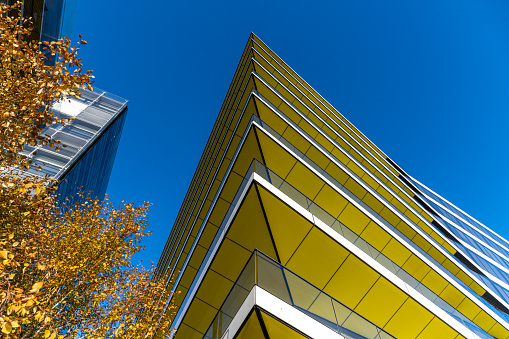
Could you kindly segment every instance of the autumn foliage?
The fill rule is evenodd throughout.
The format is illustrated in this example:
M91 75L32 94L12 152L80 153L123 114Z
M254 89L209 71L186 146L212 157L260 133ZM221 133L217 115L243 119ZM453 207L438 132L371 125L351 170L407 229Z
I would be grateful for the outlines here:
M77 205L69 205L58 201L53 188L57 184L52 178L21 175L23 168L30 166L30 159L20 155L23 145L63 147L60 142L39 134L43 126L55 123L66 124L65 120L52 114L50 108L55 101L81 95L78 89L91 87L91 71L85 71L77 54L79 47L72 47L68 38L44 44L27 41L31 31L28 19L16 18L7 15L16 11L19 5L9 6L0 3L0 171L0 326L2 338L150 338L156 333L169 335L168 330L173 309L171 302L158 298L165 293L165 285L151 281L152 270L131 264L131 256L140 250L140 240L146 235L148 204L137 206L129 202L118 208L107 201L99 201L82 194ZM56 61L54 66L48 66L46 58L50 54ZM78 46L87 43L82 40Z

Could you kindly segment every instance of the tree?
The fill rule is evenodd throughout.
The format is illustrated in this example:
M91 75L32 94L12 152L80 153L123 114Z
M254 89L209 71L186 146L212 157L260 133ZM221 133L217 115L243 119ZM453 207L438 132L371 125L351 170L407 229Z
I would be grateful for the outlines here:
M31 161L20 153L24 145L48 145L58 148L66 146L57 141L39 134L43 126L55 123L65 124L66 120L55 116L50 109L55 101L80 96L80 87L91 88L91 71L85 72L77 53L85 41L81 40L77 46L72 46L67 38L53 42L40 44L28 41L31 31L29 19L9 16L18 9L19 4L10 6L0 3L0 144L0 285L0 325L2 338L149 338L156 332L167 333L174 307L167 299L159 299L166 293L164 283L151 280L153 269L132 265L130 257L141 249L140 240L150 234L144 230L147 225L148 204L137 206L128 202L118 209L107 201L98 201L83 193L78 204L57 204L53 178L20 175L21 171L31 165ZM46 54L56 58L55 66L46 65Z

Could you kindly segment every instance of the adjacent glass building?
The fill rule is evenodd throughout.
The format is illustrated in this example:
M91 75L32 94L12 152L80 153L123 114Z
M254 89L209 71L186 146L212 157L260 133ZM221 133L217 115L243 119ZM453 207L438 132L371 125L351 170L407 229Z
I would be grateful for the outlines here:
M509 242L432 191L402 170L300 77L257 37L251 34L197 169L157 266L155 278L168 282L168 290L180 291L174 302L179 308L173 323L177 339L314 338L509 338ZM169 283L170 276L176 276L175 282Z
M121 98L96 88L94 92L83 90L81 97L55 103L52 109L55 114L64 118L73 119L64 126L55 124L45 127L41 134L50 136L56 140L60 140L66 147L57 152L54 147L40 145L35 147L25 145L23 153L34 160L33 166L28 170L27 174L42 176L50 176L62 182L58 185L57 193L62 201L67 198L74 199L77 192L92 192L92 196L99 199L103 199L105 194L119 142L127 111L127 100Z
M57 152L54 147L40 145L36 147L28 146L24 147L23 153L34 160L34 165L22 175L50 176L61 181L57 190L60 201L70 199L72 203L76 198L76 192L90 193L94 198L103 199L106 191L127 112L127 100L96 88L93 92L88 90L82 90L81 98L73 98L53 104L52 111L59 116L72 119L69 123L64 126L55 124L44 128L41 134L50 136L56 140L60 140L66 147ZM77 0L24 0L21 7L21 14L25 17L32 17L33 29L30 39L40 41L55 41L66 36L71 37ZM16 3L12 0L0 0L9 3ZM55 63L53 59L48 59L49 64Z

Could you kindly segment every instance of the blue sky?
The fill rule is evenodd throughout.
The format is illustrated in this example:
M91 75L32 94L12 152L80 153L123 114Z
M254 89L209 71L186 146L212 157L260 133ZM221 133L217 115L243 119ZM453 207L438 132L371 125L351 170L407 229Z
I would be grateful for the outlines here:
M125 200L152 202L150 225L154 235L144 241L146 250L136 258L157 262L182 202L211 130L250 32L255 33L313 87L408 173L505 237L509 239L509 178L509 2L496 0L459 1L253 1L152 1L145 4L130 0L121 1L78 0L74 25L74 42L80 33L89 43L81 53L85 67L94 70L96 86L130 100L129 111L108 190L111 200L115 203Z

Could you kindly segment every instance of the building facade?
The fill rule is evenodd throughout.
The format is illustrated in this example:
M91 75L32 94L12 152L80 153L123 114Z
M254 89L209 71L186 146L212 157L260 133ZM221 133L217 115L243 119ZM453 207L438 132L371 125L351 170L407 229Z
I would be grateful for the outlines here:
M26 145L22 153L28 157L34 159L33 166L22 175L50 176L60 181L57 192L60 201L70 200L71 203L76 201L78 192L90 193L93 198L103 199L106 191L127 112L127 100L96 88L93 92L88 90L82 90L81 98L72 98L53 104L52 111L58 116L71 119L65 126L59 125L46 126L41 133L61 141L66 147L57 151L49 145L44 146L40 145L34 147ZM33 30L30 39L40 41L55 41L61 38L71 36L77 0L23 0L21 7L21 16L32 18ZM47 59L47 64L54 64L54 58ZM12 0L1 0L7 3L16 3Z
M57 191L60 200L71 199L71 202L77 199L76 193L81 192L85 193L90 192L94 198L103 199L106 191L127 112L127 100L121 98L96 88L94 91L82 90L81 98L74 98L55 103L52 108L53 113L61 117L70 119L69 123L64 126L60 125L51 125L44 128L41 134L50 136L56 140L60 140L65 147L57 151L49 145L25 146L22 153L34 161L32 167L26 171L26 174L52 177L60 181Z
M181 291L173 302L179 307L172 324L178 339L315 338L509 338L509 242L460 210L403 171L287 65L256 36L251 34L216 122L156 269L155 279L168 281L168 290Z

